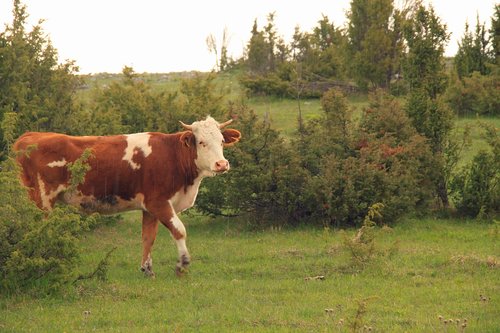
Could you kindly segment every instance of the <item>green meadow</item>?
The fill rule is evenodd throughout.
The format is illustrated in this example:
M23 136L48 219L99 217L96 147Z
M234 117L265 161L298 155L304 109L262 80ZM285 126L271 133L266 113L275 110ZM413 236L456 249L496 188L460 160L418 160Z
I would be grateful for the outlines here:
M245 219L214 219L193 215L183 217L188 229L188 243L193 259L188 275L177 278L173 269L177 256L175 247L167 230L161 226L153 254L156 279L145 278L139 270L141 249L140 230L140 213L123 214L121 221L100 227L80 240L83 251L80 272L91 271L108 250L116 247L109 260L108 281L84 280L62 294L41 298L25 295L0 298L0 332L313 332L499 332L500 258L499 236L500 226L472 221L459 221L436 219L408 219L392 227L378 228L375 232L375 247L371 259L363 265L356 264L344 242L345 238L353 237L355 230L342 230L304 226L291 229L256 229Z

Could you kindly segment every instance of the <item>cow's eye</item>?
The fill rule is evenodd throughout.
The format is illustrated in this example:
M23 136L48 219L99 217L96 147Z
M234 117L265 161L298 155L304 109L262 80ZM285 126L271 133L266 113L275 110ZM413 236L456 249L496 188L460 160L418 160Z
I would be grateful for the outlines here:
M202 141L199 142L200 145L204 145L204 142Z

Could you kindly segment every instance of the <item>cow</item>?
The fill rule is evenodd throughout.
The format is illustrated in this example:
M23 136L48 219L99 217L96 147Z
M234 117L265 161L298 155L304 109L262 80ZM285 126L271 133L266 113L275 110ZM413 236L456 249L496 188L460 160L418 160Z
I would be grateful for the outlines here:
M242 134L236 129L224 129L232 120L220 124L209 115L205 120L197 121L189 125L180 122L185 130L174 134L151 132L122 135L100 136L71 136L63 134L42 132L29 132L22 135L12 147L17 153L17 161L21 168L21 181L27 187L30 198L43 210L51 210L56 202L61 202L75 206L85 213L97 212L103 214L111 214L131 210L142 210L142 240L143 250L141 268L145 275L154 277L151 253L160 222L169 230L176 244L179 256L175 271L179 275L183 274L190 262L190 256L186 244L186 230L178 215L183 211L193 206L202 180L228 171L230 166L223 154L223 147L232 145L240 140ZM69 191L71 174L67 165L78 159L86 149L90 149L91 156L87 161L90 168L85 175L83 182L74 190Z

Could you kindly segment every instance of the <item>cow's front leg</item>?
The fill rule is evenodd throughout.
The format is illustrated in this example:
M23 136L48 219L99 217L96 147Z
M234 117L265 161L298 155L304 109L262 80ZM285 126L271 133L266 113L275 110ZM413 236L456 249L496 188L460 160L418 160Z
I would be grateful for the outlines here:
M190 263L190 256L186 244L186 230L184 225L175 212L173 212L173 216L169 223L165 224L170 231L172 236L175 240L179 256L178 261L176 265L176 274L181 277L185 272Z
M158 207L154 205L151 205L151 208L147 207L150 212L157 216L161 223L166 226L169 230L176 244L178 251L179 256L178 261L176 267L176 274L181 277L185 272L190 263L190 256L186 244L186 230L184 225L175 212L170 202L166 202L168 203L162 207Z
M143 211L142 230L143 252L142 260L141 265L141 269L146 276L154 277L155 275L152 269L152 254L151 256L152 249L157 233L159 223L158 219L147 211Z

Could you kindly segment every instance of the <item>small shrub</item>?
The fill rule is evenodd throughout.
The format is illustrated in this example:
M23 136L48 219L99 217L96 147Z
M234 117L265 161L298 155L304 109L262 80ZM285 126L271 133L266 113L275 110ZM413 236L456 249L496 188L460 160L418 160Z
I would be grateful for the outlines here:
M369 207L368 212L364 219L363 225L357 232L354 238L344 237L344 246L349 252L351 256L351 260L352 264L358 267L363 266L369 262L376 254L375 245L375 235L374 228L376 224L376 220L380 220L382 216L381 212L385 205L377 203Z
M472 162L455 175L451 183L451 191L457 209L461 214L474 217L483 216L500 212L500 169L494 160L494 156L490 153L481 150L474 158Z
M70 206L56 207L48 212L41 211L28 197L27 190L19 183L19 168L12 157L2 163L0 174L0 188L2 188L2 201L0 205L0 289L10 292L36 289L38 293L52 292L74 280L75 269L79 258L78 240L82 232L99 223L99 215L95 214L87 217L80 215L76 209ZM83 181L86 170L84 161L90 156L88 151L84 156L73 163L76 179L72 185L76 188L79 181Z
M493 217L500 212L500 133L498 129L492 126L484 125L485 131L485 138L491 149L488 151L481 151L473 158L472 162L464 167L456 174L452 178L450 186L451 194L459 213L469 216L480 218L484 218Z
M269 74L267 75L245 75L240 78L240 82L250 96L269 95L273 96L286 97L291 95L291 87L290 83L281 79L275 74Z

